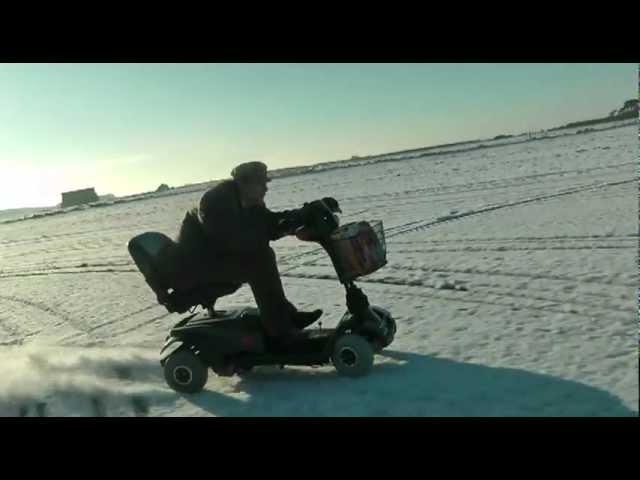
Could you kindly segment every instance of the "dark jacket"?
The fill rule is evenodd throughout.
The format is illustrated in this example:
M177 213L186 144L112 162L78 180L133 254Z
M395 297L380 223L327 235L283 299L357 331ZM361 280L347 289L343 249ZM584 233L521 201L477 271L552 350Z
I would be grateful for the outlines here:
M210 189L202 197L199 208L188 212L182 224L178 241L181 247L194 251L204 248L211 253L230 253L239 254L256 252L267 248L270 241L281 238L303 223L301 210L297 209L278 212L272 212L268 208L259 206L247 208L242 208L238 187L233 180L225 180Z

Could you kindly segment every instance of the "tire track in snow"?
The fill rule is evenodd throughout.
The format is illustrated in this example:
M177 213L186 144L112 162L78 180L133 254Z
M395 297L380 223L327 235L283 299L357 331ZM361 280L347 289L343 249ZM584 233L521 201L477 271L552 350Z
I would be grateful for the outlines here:
M42 330L38 330L25 334L21 334L20 338L15 338L11 340L5 341L0 342L0 346L6 346L4 347L23 345L25 342L25 340L33 336L38 335L41 331Z
M47 261L46 260L32 263L22 263L0 269L0 274L22 273L43 271L67 268L86 268L90 266L95 267L103 267L128 266L133 264L125 255L115 255L113 256L100 256L96 258L89 258L85 257L74 259L75 258L68 259L63 263Z
M117 337L140 329L172 315L173 314L168 312L143 321L127 329L116 332L110 332L107 338L112 339ZM60 345L64 345L68 342L84 335L84 331L83 333L76 334L65 337L60 340ZM101 324L93 330L106 326L107 325ZM154 305L154 307L158 307L161 305ZM109 324L116 323L117 322L112 322ZM92 332L86 335L91 335Z
M86 260L68 262L64 264L57 264L51 263L35 265L21 265L8 269L3 269L0 278L4 275L31 274L34 273L52 273L60 270L75 271L88 271L89 268L104 268L99 271L109 271L115 267L128 267L136 265L132 261L110 262L105 263L98 261L94 263L92 259L84 259ZM121 269L117 271L129 270L127 269Z
M83 331L75 334L70 335L61 339L60 342L61 343L70 341L85 335L88 336L92 336L93 332L103 328L129 319L132 317L145 312L153 309L163 307L159 304L155 303L147 306L138 310L125 314L118 317L89 328L87 328Z
M558 236L536 237L512 237L494 238L490 237L480 238L467 238L440 240L430 240L424 239L405 241L394 241L393 245L402 244L416 244L431 243L438 244L463 243L470 242L468 243L511 242L540 242L571 241L575 240L580 241L628 241L640 238L638 234L628 234L626 235L614 235L610 236L604 235L572 235Z
M33 308L60 320L61 321L53 325L54 328L66 324L68 324L77 330L81 330L80 323L65 312L55 309L46 304L14 296L0 295L0 300L3 300L16 303ZM43 330L38 330L37 333L39 333ZM31 335L36 334L32 332Z
M595 190L630 183L637 182L637 179L631 179L614 182L599 183L581 186L551 194L541 195L531 198L502 203L500 204L487 206L461 213L440 217L435 220L430 220L421 222L417 225L403 229L399 229L389 234L384 233L386 238L391 238L396 236L423 230L433 226L449 222L506 208L513 207L538 202L591 190Z
M503 246L493 247L470 247L458 248L414 249L410 250L394 249L394 253L433 253L450 252L454 253L467 252L471 253L478 252L486 252L490 251L497 252L528 251L543 251L558 250L567 251L590 250L620 250L637 249L638 245L592 245L590 246L580 246L570 247L554 246L532 247L507 247Z
M343 201L361 200L359 199L370 201L378 197L383 200L387 200L394 197L401 198L411 197L415 194L443 193L463 193L479 191L485 191L513 187L534 185L539 182L531 182L527 180L539 178L544 178L554 176L562 176L573 173L583 174L606 169L612 169L634 165L636 165L636 162L624 162L624 163L606 166L567 170L552 172L497 179L461 184L447 185L436 187L426 187L398 192L387 192L378 194L344 197Z
M495 295L501 297L507 297L528 300L536 300L544 302L550 302L560 304L582 307L589 310L586 312L582 312L572 311L576 309L563 310L562 313L577 313L582 315L587 314L591 315L595 311L599 310L601 311L623 313L633 315L637 310L633 308L624 309L602 304L583 302L585 301L578 302L572 299L564 299L549 297L544 297L533 295L511 293L503 290L489 287L481 287L473 290L476 291L482 290L482 293L486 293L490 295ZM611 300L615 300L613 297ZM524 306L520 308L525 308Z
M152 304L135 311L120 316L116 318L95 326L89 327L85 324L73 319L66 314L50 307L48 305L16 297L0 295L0 299L10 301L31 307L60 319L63 321L53 325L53 327L58 327L64 324L68 324L78 332L61 339L60 342L65 342L83 336L89 336L95 331L110 325L127 320L134 316L152 309L162 307L158 304ZM2 322L3 328L12 336L19 336L19 338L24 338L36 335L43 330L31 331L22 333L15 330L11 331L7 330L6 323ZM161 318L170 314L168 314L160 317Z
M471 296L477 293L481 293L503 297L519 298L526 300L535 300L549 303L571 305L612 312L633 314L636 311L632 308L628 309L614 307L600 303L594 303L570 299L527 294L520 294L507 291L503 288L477 285L471 292L465 286L463 291L467 291ZM421 281L412 281L384 279L382 280L368 280L360 279L359 283L390 285L403 286L417 288L425 288L435 290L457 290L453 284L450 288L444 288L428 284ZM290 275L286 277L297 278L308 278L320 280L325 280L336 281L335 275L325 275L301 274L296 276ZM620 300L615 297L600 295L591 295L614 302ZM549 310L559 313L578 313L564 310ZM416 269L398 269L401 270L418 270ZM532 291L535 289L528 289Z
M3 258L5 261L14 259L29 258L43 255L54 255L58 258L63 256L70 257L76 252L98 252L103 251L106 245L112 247L116 244L122 243L116 239L112 239L112 241L105 240L100 243L94 243L90 245L85 245L79 246L76 244L69 246L48 245L40 248L28 250L22 250L8 255L4 253Z
M560 192L522 199L495 205L490 205L465 212L448 215L439 217L435 220L424 220L407 222L406 224L401 224L385 230L386 237L389 238L394 236L419 230L435 225L464 218L469 216L487 212L502 208L540 201L559 196L571 194L611 185L610 183L600 184L592 184L588 186L581 186ZM636 180L627 180L616 183L628 183L633 182ZM412 225L412 228L404 228Z
M471 268L459 269L444 268L440 267L426 268L416 267L409 265L396 266L387 264L384 268L403 272L410 271L417 271L427 273L444 273L448 274L452 273L477 275L486 276L502 276L540 280L549 280L562 281L577 284L588 284L607 285L619 287L629 287L636 288L637 284L617 283L610 281L602 282L600 277L592 279L590 278L579 279L575 277L571 277L558 275L531 274L527 273L493 270L484 270ZM317 263L313 266L333 268L331 264L325 263ZM362 282L367 280L358 280Z
M439 288L422 284L418 285L403 281L383 280L360 280L359 283L401 287L404 289L412 289L411 293L403 293L393 292L394 295L398 295L406 297L419 297L428 299L477 304L483 304L497 306L508 307L513 310L532 310L550 313L554 313L583 316L595 314L591 309L589 312L579 312L574 309L567 310L550 308L557 304L574 304L565 300L549 299L540 297L536 298L514 294L508 294L497 292L488 292L492 295L499 297L513 297L534 300L543 300L553 304L543 306L525 305L514 303L505 303L495 302L470 298L448 296L423 293L425 288L429 289L440 290ZM291 278L308 279L336 282L335 278L329 278L329 275L299 275L295 276L291 275L286 276ZM599 310L629 313L633 313L635 310L615 310L602 306L597 306ZM468 295L468 292L461 292L460 295ZM590 304L588 308L594 308Z
M42 330L25 330L19 326L10 318L4 317L0 317L0 327L8 336L10 340L0 342L0 346L7 346L19 344L22 344L26 338L39 334Z
M168 317L173 314L168 312L163 314L162 314L140 323L128 329L113 333L110 336L110 338L114 338L140 329L144 327L154 323Z
M521 185L508 185L491 189L470 189L466 191L456 192L445 192L428 195L415 195L403 197L393 201L392 203L380 200L378 204L373 203L373 207L383 208L392 207L413 207L445 202L458 202L463 201L468 204L472 202L486 201L486 199L492 192L494 197L498 198L503 197L517 189L520 196L526 195L530 196L548 194L550 189L548 184L523 184ZM593 193L593 199L602 199L610 197L618 198L630 194L627 192L623 193L609 192L601 190ZM568 183L564 180L561 185L566 189L579 187L585 183L577 183L578 180L584 182L585 178L575 178L573 183ZM496 190L506 190L506 192L496 192ZM601 179L596 176L595 180Z
M147 229L158 228L158 224L140 225L134 225L125 226L103 227L90 230L79 231L55 234L48 234L35 237L20 238L20 240L4 240L0 241L0 248L35 244L40 243L47 243L52 240L67 239L71 237L77 237L88 236L93 239L97 235L101 238L105 238L104 236L105 232L109 233L130 231L142 228Z
M74 261L74 265L50 265L45 267L30 269L20 269L18 267L7 273L0 273L0 280L5 279L38 276L101 273L140 273L137 268L106 268L98 270L92 270L88 267L136 266L133 261L116 264L109 264L91 263L85 261L86 266L78 266ZM292 259L319 253L324 252L324 249L319 248L309 252L304 252L300 254L294 254L290 256L282 256L278 263L285 265Z
M461 269L445 269L438 267L427 270L431 272L469 274L488 276L503 276L530 279L543 280L556 280L579 284L583 283L587 284L608 285L622 287L638 287L634 284L620 283L616 283L612 281L602 282L600 278L587 278L579 279L575 277L571 277L558 275L530 274L519 272L514 272L494 270L492 271L469 268ZM402 270L407 270L412 268L403 267Z
M527 300L538 300L544 302L549 302L568 305L573 305L590 309L597 309L607 311L630 314L634 314L637 310L633 308L619 308L601 303L595 303L583 301L577 301L572 298L570 299L536 295L537 291L545 294L549 294L548 290L527 287L526 291L533 294L518 294L508 290L508 287L496 286L475 285L472 292L484 293L504 297L520 298ZM602 295L590 295L593 297L612 302L621 300L615 297ZM580 292L579 296L588 296Z
M28 273L11 274L5 275L0 275L0 280L5 279L17 278L26 277L43 276L56 275L79 275L83 274L106 273L139 273L139 270L135 269L107 269L103 270L87 270L65 271L38 272Z
M160 304L155 303L147 306L138 310L134 311L103 323L92 327L87 330L87 333L91 333L97 330L105 327L128 319L134 316L152 309L162 307Z
M385 281L360 280L360 283L400 287L404 290L409 289L420 289L416 292L404 293L393 292L394 295L399 295L405 297L419 297L434 300L441 300L465 303L490 305L540 311L547 312L568 314L569 312L551 309L547 307L525 306L521 305L501 303L462 297L456 297L423 293L425 288L440 290L438 288L422 285L417 285L401 281L383 280ZM336 279L328 278L330 276L290 276L293 278L333 281Z

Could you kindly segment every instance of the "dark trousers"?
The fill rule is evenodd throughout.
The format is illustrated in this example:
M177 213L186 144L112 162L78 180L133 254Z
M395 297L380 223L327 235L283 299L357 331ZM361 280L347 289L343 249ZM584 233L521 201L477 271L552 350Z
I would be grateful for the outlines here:
M291 315L296 309L286 298L277 265L276 256L272 248L268 247L261 251L249 254L207 254L194 261L198 263L191 269L190 274L197 284L206 283L228 283L249 284L260 312L264 327L268 335L275 337L283 336L293 328Z

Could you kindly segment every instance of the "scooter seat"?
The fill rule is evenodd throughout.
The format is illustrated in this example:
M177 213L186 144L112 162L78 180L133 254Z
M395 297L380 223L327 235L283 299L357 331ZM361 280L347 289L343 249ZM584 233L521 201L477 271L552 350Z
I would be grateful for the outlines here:
M207 307L213 306L218 298L234 293L240 288L241 284L225 283L213 283L201 285L179 286L169 278L167 278L161 274L162 270L160 263L163 255L168 249L176 248L175 242L167 236L158 232L146 232L131 239L128 243L128 250L135 263L149 285L156 295L158 302L164 306L171 313L183 313L195 306L200 305Z

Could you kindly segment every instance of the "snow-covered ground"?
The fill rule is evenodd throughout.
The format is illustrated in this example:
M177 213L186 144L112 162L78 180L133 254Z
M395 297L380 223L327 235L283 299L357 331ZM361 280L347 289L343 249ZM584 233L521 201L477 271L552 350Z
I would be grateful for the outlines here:
M396 341L377 359L371 375L356 380L339 377L333 368L259 368L246 378L211 376L204 392L193 396L179 395L166 387L158 361L159 349L170 327L182 317L161 308L128 256L125 243L134 235L151 229L175 235L185 211L196 204L203 190L82 209L0 225L0 415L68 415L369 416L638 415L638 319L637 315L638 191L637 179L638 129L633 126L474 150L336 169L271 181L267 202L272 209L287 209L326 195L336 196L343 208L342 221L382 219L386 228L389 265L359 282L372 302L392 310L398 322ZM300 308L323 307L323 326L332 327L344 311L344 295L327 258L313 245L288 238L274 243L288 296ZM250 290L245 286L234 295L219 300L220 308L253 303Z

